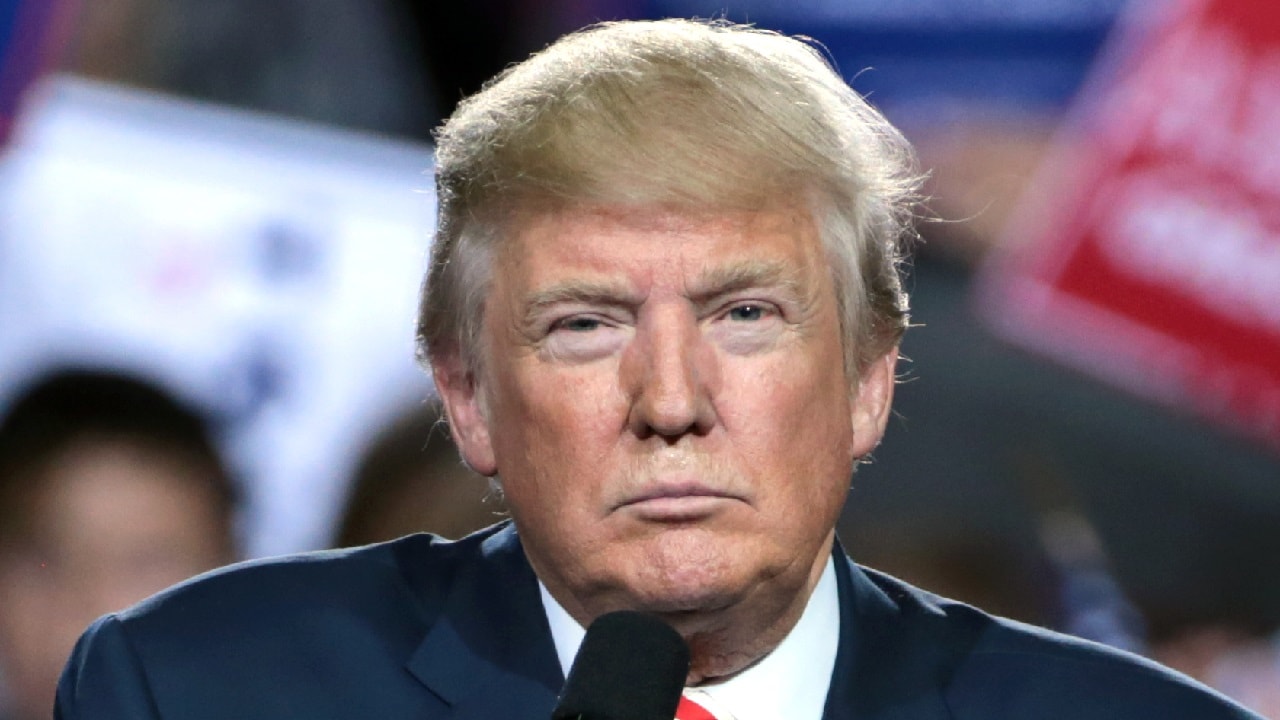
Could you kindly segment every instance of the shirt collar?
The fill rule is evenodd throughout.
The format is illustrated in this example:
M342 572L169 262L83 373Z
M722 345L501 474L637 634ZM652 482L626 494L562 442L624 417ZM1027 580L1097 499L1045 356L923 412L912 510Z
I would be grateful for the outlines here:
M840 625L838 593L833 559L829 558L822 574L797 624L774 650L752 666L725 682L699 687L719 706L732 713L736 720L771 720L782 717L804 720L821 720L838 650ZM539 588L559 661L566 677L586 632L551 595L539 580Z

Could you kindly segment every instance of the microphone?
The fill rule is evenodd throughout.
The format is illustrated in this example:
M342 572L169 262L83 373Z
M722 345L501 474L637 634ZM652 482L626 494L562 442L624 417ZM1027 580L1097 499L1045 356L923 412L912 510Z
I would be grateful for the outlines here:
M552 715L552 720L672 720L678 705L690 665L689 650L682 637L669 625L655 616L635 611L617 611L600 616L589 627L571 668L559 701Z

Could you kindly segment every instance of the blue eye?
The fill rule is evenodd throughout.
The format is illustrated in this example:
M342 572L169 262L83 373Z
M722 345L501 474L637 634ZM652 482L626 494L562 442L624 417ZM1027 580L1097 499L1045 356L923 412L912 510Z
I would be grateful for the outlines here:
M567 330L573 332L586 332L594 330L600 327L601 323L597 318L580 316L568 318L557 323L555 327L559 329Z
M728 311L728 316L731 320L746 322L751 322L759 320L763 318L766 312L765 308L760 305L752 305L751 304L735 306Z

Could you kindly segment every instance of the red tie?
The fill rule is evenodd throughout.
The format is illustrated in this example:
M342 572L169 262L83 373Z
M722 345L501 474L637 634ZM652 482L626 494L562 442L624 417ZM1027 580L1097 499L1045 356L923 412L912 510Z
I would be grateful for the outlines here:
M675 720L717 720L713 714L697 703L687 697L682 696L676 712L676 716Z

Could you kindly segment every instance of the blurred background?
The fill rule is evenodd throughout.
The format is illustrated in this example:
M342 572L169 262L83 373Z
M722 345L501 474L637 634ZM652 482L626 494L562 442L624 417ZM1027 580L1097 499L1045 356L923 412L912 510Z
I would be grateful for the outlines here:
M413 313L434 219L430 131L487 78L562 34L599 19L671 16L726 17L816 39L846 78L910 135L931 175L921 241L909 278L916 326L904 341L905 373L886 441L857 475L839 534L855 559L1000 613L1152 655L1280 718L1280 9L1267 0L718 0L0 0L0 599L0 719L47 718L55 676L76 634L94 617L231 559L371 542L422 529L456 537L503 517L500 499L461 466L438 423L429 380L413 363Z

